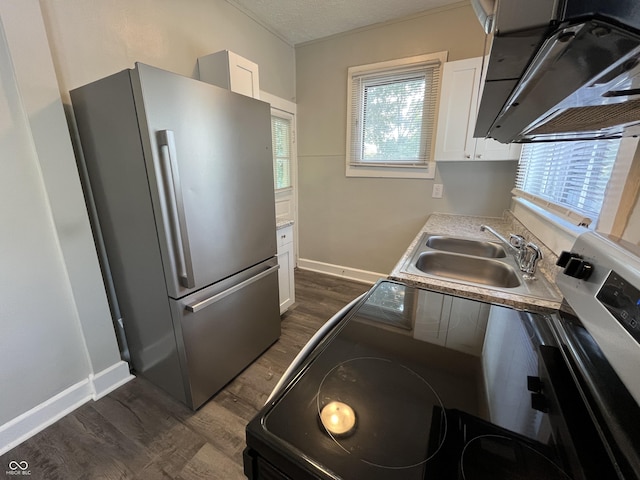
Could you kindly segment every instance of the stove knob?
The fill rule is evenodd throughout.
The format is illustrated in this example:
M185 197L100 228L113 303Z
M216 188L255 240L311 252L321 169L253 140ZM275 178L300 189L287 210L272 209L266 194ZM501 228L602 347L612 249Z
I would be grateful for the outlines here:
M556 262L556 265L562 267L566 267L569 261L574 258L579 258L577 259L583 258L578 254L566 251L562 251Z
M539 377L535 376L527 376L527 389L531 392L541 393L543 387L543 383Z
M547 413L549 410L548 402L544 394L540 393L531 393L531 406L532 408L541 412Z
M563 273L567 275L578 279L587 280L593 271L593 265L590 263L580 259L576 258L571 258L564 269Z

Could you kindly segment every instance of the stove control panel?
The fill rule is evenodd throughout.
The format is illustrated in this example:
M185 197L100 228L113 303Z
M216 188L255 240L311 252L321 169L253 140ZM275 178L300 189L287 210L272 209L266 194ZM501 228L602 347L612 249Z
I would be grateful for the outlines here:
M600 302L634 338L640 344L640 291L619 275L616 272L612 271L607 278L598 292L596 297Z
M639 328L640 314L638 303L640 296L640 246L612 237L589 231L580 235L576 240L570 252L563 257L568 263L556 274L556 283L563 296L604 354L636 401L640 404L640 336ZM579 279L564 272L572 261L590 265L591 269L577 268L575 272L580 276L590 270L588 278Z

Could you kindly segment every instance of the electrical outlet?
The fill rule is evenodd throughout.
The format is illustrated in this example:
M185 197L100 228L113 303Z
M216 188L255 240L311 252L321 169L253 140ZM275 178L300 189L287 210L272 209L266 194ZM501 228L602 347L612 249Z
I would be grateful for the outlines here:
M432 198L442 198L443 194L443 184L434 184L433 187L432 194Z

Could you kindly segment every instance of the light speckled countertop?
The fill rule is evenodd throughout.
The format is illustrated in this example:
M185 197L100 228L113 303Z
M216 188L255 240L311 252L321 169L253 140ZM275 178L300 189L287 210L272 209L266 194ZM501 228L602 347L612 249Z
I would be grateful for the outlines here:
M276 220L276 229L278 229L286 227L293 224L294 220L282 217L277 217Z
M512 307L518 309L539 312L556 311L560 306L562 296L555 285L554 278L559 267L554 266L557 256L542 243L507 210L503 218L445 214L433 213L407 249L390 274L388 278L419 287L454 295ZM447 280L441 277L437 278L409 274L402 271L403 266L412 254L423 233L453 236L486 241L499 242L497 238L488 232L482 232L479 227L484 224L491 227L505 237L512 233L520 235L537 244L543 252L543 258L538 265L537 276L543 275L549 284L549 298L534 297L528 295L511 293L503 289L495 289Z

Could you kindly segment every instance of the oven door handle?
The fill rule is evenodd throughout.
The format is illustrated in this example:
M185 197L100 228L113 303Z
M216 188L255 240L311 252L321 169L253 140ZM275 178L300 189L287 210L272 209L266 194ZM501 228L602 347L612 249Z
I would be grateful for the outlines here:
M367 291L353 300L345 306L326 322L313 336L304 346L286 370L269 396L265 403L265 405L272 401L291 380L301 365L320 342L346 315L367 293Z

